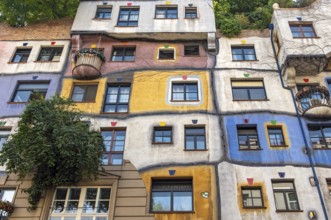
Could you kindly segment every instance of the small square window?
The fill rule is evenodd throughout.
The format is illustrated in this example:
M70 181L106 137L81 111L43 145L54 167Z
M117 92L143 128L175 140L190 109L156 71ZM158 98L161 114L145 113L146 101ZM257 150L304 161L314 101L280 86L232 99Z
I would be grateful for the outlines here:
M113 7L98 7L96 13L95 18L102 19L109 19L111 18L112 8Z
M290 28L292 33L293 38L311 38L316 37L316 33L315 32L312 24L290 24Z
M156 144L168 144L172 143L172 127L154 127L153 134L153 143Z
M192 7L190 8L186 7L185 10L185 18L192 19L198 18L197 17L197 9L196 7Z
M63 47L42 47L39 55L37 61L60 61L60 59L63 49Z
M0 152L2 149L4 144L7 143L8 138L10 134L10 130L8 129L4 129L6 130L1 129L0 132Z
M139 8L130 8L124 7L126 8L120 8L119 16L117 26L131 27L138 26L139 12Z
M241 190L242 196L243 208L263 208L264 206L262 192L260 187L242 187Z
M92 85L74 85L72 96L72 100L76 102L94 102L95 100L98 85L90 84Z
M272 183L273 192L277 211L287 211L300 210L300 209L296 192L294 185L294 182L290 180L288 181L283 181L273 180Z
M283 130L281 126L269 126L267 127L268 133L270 144L270 146L273 147L286 146L285 140L284 139Z
M19 82L12 100L12 102L28 102L32 100L41 99L45 98L48 89L49 83L50 82Z
M197 45L188 45L184 46L184 56L199 56L199 46Z
M16 193L16 190L15 189L7 188L1 188L0 191L0 200L3 201L13 202L15 193Z
M158 59L161 60L174 60L175 58L175 53L174 49L159 49Z
M17 49L15 53L13 58L12 58L11 62L16 63L23 63L27 62L28 59L31 51L31 48L27 48L29 49Z
M118 112L120 113L124 113L128 112L129 107L130 93L130 85L126 84L122 84L124 85L109 85L107 89L106 99L105 101L104 108L104 112L114 113Z
M155 17L155 18L162 19L177 19L178 15L177 15L178 13L177 6L171 6L167 7L163 6L156 6Z
M265 100L267 99L263 81L261 80L232 80L231 83L232 88L233 98L234 101L247 100L253 101L254 100Z
M103 138L105 149L105 151L102 157L102 161L103 165L122 165L123 163L123 156L125 143L126 131L125 129L120 130L106 129L105 129L101 131L101 133Z
M310 139L314 149L326 149L331 148L331 126L329 125L309 125L308 127L309 131Z
M252 46L233 46L231 47L232 51L232 57L233 61L254 61L256 60L256 56L254 47Z
M161 179L159 180L152 180L151 205L151 212L188 212L193 211L193 192L192 179Z
M329 194L330 198L331 196L331 178L327 178L326 180Z
M112 59L110 60L115 61L121 61L119 62L128 61L135 61L135 52L136 48L134 47L115 47L113 48Z
M205 128L206 127L185 127L185 150L205 150L206 148Z
M242 126L237 126L237 132L238 136L239 148L241 150L251 150L260 149L259 141L257 132L256 125L240 125Z
M173 82L172 85L172 94L171 101L182 101L186 102L193 101L199 101L198 87L198 83L196 82L189 82L185 83L179 82Z

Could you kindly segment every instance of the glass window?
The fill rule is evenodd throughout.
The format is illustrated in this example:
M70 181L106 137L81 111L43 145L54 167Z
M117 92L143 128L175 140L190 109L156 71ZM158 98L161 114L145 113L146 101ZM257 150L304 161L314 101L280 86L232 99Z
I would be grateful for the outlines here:
M329 178L326 179L328 190L330 198L331 196L331 179Z
M231 83L232 86L233 100L237 101L238 100L265 100L267 99L263 81L261 80L250 81L246 80L239 81L237 80L232 80Z
M110 60L115 61L134 61L135 59L135 52L136 48L134 47L115 47L113 48L112 59Z
M139 8L120 8L120 11L117 26L138 26L139 12Z
M174 101L197 101L199 100L198 89L198 83L181 83L173 82L172 85L172 95L171 100Z
M110 7L98 7L96 13L95 18L104 19L109 19L111 18L112 8Z
M244 208L260 208L264 207L262 192L260 187L242 187L241 189L243 205Z
M42 47L39 55L37 61L60 61L60 59L63 49L63 47Z
M124 130L102 130L101 132L103 139L105 147L105 151L102 157L102 161L104 165L122 165L123 163L123 157L125 141L126 131Z
M185 150L205 150L206 148L205 132L205 128L203 127L185 127Z
M282 146L286 146L284 139L282 128L283 127L277 127L271 126L266 129L268 129L268 133L270 144L273 147Z
M255 50L253 46L233 46L231 47L232 51L232 59L235 61L243 61L256 60Z
M331 148L331 126L329 125L310 125L308 126L310 138L313 148L320 149L327 148Z
M272 181L273 192L277 210L285 211L296 210L300 210L297 196L293 181L280 181L276 180L278 181Z
M199 56L199 46L197 45L188 45L184 46L184 56Z
M169 180L152 180L151 205L151 212L182 212L193 211L193 193L192 180L179 179Z
M175 58L175 53L174 49L159 49L158 59L163 60L174 60Z
M104 108L104 112L115 113L115 112L124 113L128 112L130 95L130 85L109 85L107 89L107 91L105 103Z
M7 141L10 134L10 130L0 130L0 151L2 150L3 146Z
M238 139L239 145L239 149L242 150L249 150L260 149L260 148L257 131L256 126L257 125L246 125L244 126L238 126L237 129Z
M158 6L156 7L155 18L162 19L176 19L177 17L177 6L166 7L162 6Z
M53 201L52 210L50 214L50 219L57 220L79 219L86 220L107 220L108 213L110 202L111 188L107 187L90 187L62 188L62 187L56 189L55 195Z
M311 38L316 37L316 34L312 25L313 24L290 24L290 28L292 33L292 36L295 38Z
M41 99L45 98L48 89L49 83L50 82L39 82L35 81L37 82L19 82L12 100L12 102L28 102L32 100Z
M154 127L153 134L153 143L156 144L167 144L172 143L172 127Z
M73 89L72 97L70 98L76 102L94 102L95 100L98 85L94 85L90 84L92 85L75 85Z
M197 18L197 8L195 7L189 7L191 8L186 7L185 10L185 18L193 19Z
M13 58L12 58L11 62L16 63L22 63L27 62L28 59L31 51L31 48L26 48L28 49L17 49L15 53Z

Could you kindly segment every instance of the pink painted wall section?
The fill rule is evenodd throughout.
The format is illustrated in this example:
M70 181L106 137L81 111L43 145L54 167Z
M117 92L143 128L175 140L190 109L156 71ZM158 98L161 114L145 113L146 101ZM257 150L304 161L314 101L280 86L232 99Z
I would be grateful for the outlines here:
M74 49L95 47L104 49L104 53L106 61L103 64L101 68L101 73L104 74L129 70L139 69L176 68L208 68L211 64L209 56L205 50L208 42L188 42L182 43L139 41L131 41L127 42L115 40L106 37L90 36L82 36L78 41L76 38L72 42L72 50L69 56L70 61L66 73L67 76L71 76L74 65ZM129 47L131 46L136 48L135 57L135 61L129 62L111 61L111 56L113 51L113 47ZM175 60L158 60L158 53L159 49L169 49L173 48L175 52ZM199 56L184 56L184 45L199 45Z

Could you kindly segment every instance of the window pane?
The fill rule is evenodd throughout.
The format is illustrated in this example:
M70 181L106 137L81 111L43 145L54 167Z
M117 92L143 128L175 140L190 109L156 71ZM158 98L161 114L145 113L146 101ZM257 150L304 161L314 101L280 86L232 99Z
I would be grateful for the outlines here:
M97 195L97 188L88 188L86 192L86 196L85 199L88 200L95 200Z
M261 100L266 99L266 97L265 93L264 88L251 88L253 89L249 89L250 96L252 100Z
M173 204L174 207L173 208L174 211L192 211L192 192L174 192L173 195L174 195Z
M64 189L58 188L56 192L56 196L55 199L58 200L65 200L66 198L67 192L67 188L62 188Z
M102 188L100 189L100 193L99 197L101 197L98 199L104 199L109 200L110 198L111 189L109 188Z
M233 99L236 100L249 100L248 90L246 89L242 89L234 88L232 89L233 95Z
M109 207L109 201L99 201L98 206L97 213L108 213Z
M170 211L171 197L171 193L169 192L153 192L152 195L152 211Z
M197 138L196 136L197 142L197 149L202 150L200 149L205 149L205 137L203 136L198 136Z
M121 154L116 154L112 155L112 157L111 164L114 165L122 165L123 163L123 155Z
M286 203L283 193L274 193L275 197L276 209L279 210L286 210Z
M17 91L17 92L13 101L14 102L28 102L31 94L33 92L31 91Z
M190 136L186 137L186 144L185 148L189 150L193 150L194 149L194 145L195 141L194 143L194 137Z

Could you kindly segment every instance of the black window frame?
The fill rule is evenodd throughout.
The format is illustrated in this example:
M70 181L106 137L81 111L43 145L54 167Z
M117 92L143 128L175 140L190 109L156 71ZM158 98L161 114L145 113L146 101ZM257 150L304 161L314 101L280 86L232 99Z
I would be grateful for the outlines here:
M193 82L177 82L175 81L171 83L171 102L198 102L200 101L199 92L199 85L197 81ZM184 87L184 91L182 92L184 96L184 99L174 99L174 94L180 92L174 92L174 85L178 86L182 86ZM190 85L196 85L196 92L193 93L196 94L197 99L192 100L188 99L187 98L187 94L192 93L194 92L187 92L187 86L189 86Z
M184 56L194 56L192 57L200 56L200 49L199 45L184 45Z
M293 38L316 38L317 36L316 32L312 23L289 23L289 27ZM307 27L311 28L311 31L305 31L304 28ZM293 28L296 27L300 29L297 31L295 31L291 28ZM306 36L307 33L311 33L314 35L312 36ZM298 33L300 35L298 36L294 36L294 33Z
M59 62L61 58L63 51L64 47L62 45L61 47L57 46L52 47L50 46L42 46L39 53L37 61L42 62ZM44 50L50 50L48 54L42 54ZM45 60L41 58L44 57L45 57L48 56L48 59ZM59 57L58 60L54 60L53 61L54 57Z
M93 18L98 19L111 19L112 13L112 6L97 6L97 11L96 9L95 17ZM106 17L104 17L108 14L109 14L109 18L108 16ZM100 17L98 16L103 15ZM105 10L110 10L108 11Z
M126 138L126 128L124 127L120 128L101 128L100 130L101 136L103 132L111 132L112 136L111 140L109 141L111 142L109 151L106 150L106 146L105 145L105 149L103 152L103 156L107 155L108 161L109 161L108 164L103 164L103 166L122 166L124 163L124 154ZM113 150L115 146L116 139L115 136L116 132L124 132L123 149L124 150L120 151ZM112 156L114 156L115 155L120 155L121 157L122 163L120 164L113 164L112 161ZM105 142L106 142L106 140L102 140Z
M50 81L46 81L43 80L39 81L18 81L16 86L15 90L11 99L11 102L16 103L27 103L34 99L36 99L38 100L46 98L48 90L50 83ZM20 91L31 91L31 93L29 96L28 100L22 101L15 101L17 94ZM19 89L20 85L35 85L47 85L47 89L32 89L34 88L28 89Z
M184 146L185 151L203 151L207 150L206 132L206 130L205 126L200 125L198 126L185 126L184 132L185 140L185 148ZM199 149L197 148L197 144L198 140L196 139L199 137L203 137L204 139L204 147L203 149ZM188 149L187 146L188 141L188 137L193 137L194 139L194 148L192 149ZM203 133L199 134L187 134L188 132L188 130L197 130L199 129L203 129Z
M138 25L139 20L140 8L138 7L120 7L120 9L117 22L117 27L137 27ZM129 17L125 20L120 20L121 14L121 13L125 11L129 11L128 16ZM137 20L130 20L131 16L135 16L136 15L131 13L134 11L138 11L137 16Z
M116 84L112 83L107 85L106 93L103 108L103 112L106 113L128 113L129 111L129 106L131 94L131 85L130 83L126 83ZM107 96L111 94L108 94L109 90L115 87L119 88L118 89L116 96L117 96L116 100L117 101L113 103L111 102L107 102ZM120 102L121 96L124 93L121 93L121 88L124 88L122 87L129 88L129 92L128 95L129 97L127 102ZM108 106L109 105L114 105L115 107L115 111L113 112L106 111L106 106ZM118 111L118 110L120 106L126 106L127 110L128 111L122 112L124 111ZM126 93L125 95L127 95Z
M299 201L296 190L294 182L294 180L282 180L276 179L278 180L271 180L273 193L275 202L275 205L276 211L296 211L300 211L300 206ZM289 206L289 201L287 200L286 193L294 193L295 195L296 201L298 208L296 209L290 209ZM281 209L277 208L277 200L275 194L276 193L282 193L285 203L286 208L285 209ZM293 185L293 189L274 189L274 182L275 184L280 183L290 183Z
M252 209L265 208L264 203L262 188L261 186L242 186L241 189L242 201L242 205L244 209ZM251 201L253 205L245 205L245 200L243 191L245 190L249 190L251 195L253 196L245 198L250 200L252 200ZM260 197L254 197L252 191L255 191L253 190L258 190L260 193ZM260 199L261 203L261 206L255 205L254 204L254 199Z
M264 80L248 80L232 79L231 82L232 93L233 101L266 101L268 100L265 88ZM252 94L253 94L251 90L255 90L253 89L263 89L264 94L264 98L260 99L261 98L257 99L252 98ZM232 83L235 82L247 83L252 82L261 82L262 84L262 86L233 86ZM248 98L247 99L243 98L236 98L234 92L235 89L246 90Z
M152 145L153 144L173 144L173 131L172 126L155 126L153 129ZM161 136L157 136L157 134L155 133L159 131L163 132ZM170 131L170 135L165 135L163 131ZM165 138L170 138L170 141L168 142L163 141L164 139ZM158 137L162 139L161 143L160 141L156 141L156 140L157 137Z
M178 6L176 5L171 6L157 5L155 8L155 19L178 19ZM169 16L174 14L175 13L171 13L168 11L176 9L176 17L171 17ZM164 17L157 17L161 15L163 15L158 13L162 10L163 11L165 11Z
M95 102L98 91L98 84L74 84L72 89L71 98L74 102L79 103L91 103ZM75 94L75 87L77 87L77 86L81 87L85 87L82 100L80 101L76 101L78 100L73 99L73 97ZM96 88L94 90L95 92L93 101L92 99L85 99L87 98L87 94L89 90L90 88L91 90L91 86L92 87ZM80 94L82 93L77 93Z
M197 7L185 7L185 19L197 19L198 17L197 11ZM190 11L192 12L187 12Z
M158 53L158 60L175 60L176 58L175 53L175 49L173 48L159 48ZM166 54L170 54L167 52L171 52L172 54L172 58L169 58L171 57Z
M237 134L239 150L261 150L261 149L258 132L256 124L239 124L241 125L237 125ZM240 142L240 136L243 136L247 138L246 143L248 143L248 145L241 145ZM254 139L254 136L256 136L256 145L251 145L251 139ZM248 132L245 134L244 132L240 132L240 131L244 131L246 130L254 130L255 132L255 134ZM256 148L252 148L252 146L257 146ZM239 134L242 133L244 134Z
M323 129L327 128L331 128L331 125L329 124L308 124L308 129L310 140L311 143L314 149L331 149L331 136L329 137L328 138L323 130ZM313 129L316 130L318 129L321 134L321 136L317 137L311 137L311 133L310 133ZM316 138L318 138L320 143L324 142L324 145L320 144L321 147L316 147L313 141L311 140ZM328 139L330 139L329 143L328 140ZM326 147L323 147L324 146Z
M267 126L268 139L270 144L270 147L287 147L285 138L283 126L271 125L273 126ZM271 138L271 135L277 135L276 139L275 138ZM277 137L280 135L281 135L281 140L282 138L283 142ZM277 131L277 133L273 132L274 133L270 133L270 131ZM271 143L275 143L275 142L271 140L276 140L276 145Z
M32 48L16 48L16 50L10 62L11 63L27 63L29 57L32 50ZM17 56L20 56L17 58L20 60L15 62Z
M232 61L257 61L256 53L255 48L254 46L246 46L232 45L231 48L232 57ZM247 49L253 50L254 52L254 54L247 54L245 53ZM234 50L239 50L239 49L241 50L241 54L234 54ZM248 59L245 57L250 55L254 55L254 59ZM239 59L235 58L235 55L241 55L242 57L242 59Z
M151 186L151 191L150 208L150 212L155 213L185 213L190 212L188 213L194 212L194 196L193 183L193 179L189 178L191 179L152 179ZM174 193L176 193L177 192L190 192L191 194L191 199L192 201L191 206L191 210L187 210L181 211L175 210L174 203L174 197L175 199ZM166 193L164 192L170 193L170 210L153 210L153 199L154 193L159 193L157 192ZM156 189L156 185L164 186L159 188L161 189ZM178 189L174 188L177 186Z
M136 53L136 47L134 46L129 46L123 47L115 46L112 48L112 52L111 61L114 62L133 62L135 61ZM117 57L121 57L121 60L114 60L115 55ZM117 53L122 53L122 56L118 56L114 54ZM133 56L128 55L129 52L132 52L133 50ZM131 60L125 60L129 57L133 57L133 59Z

